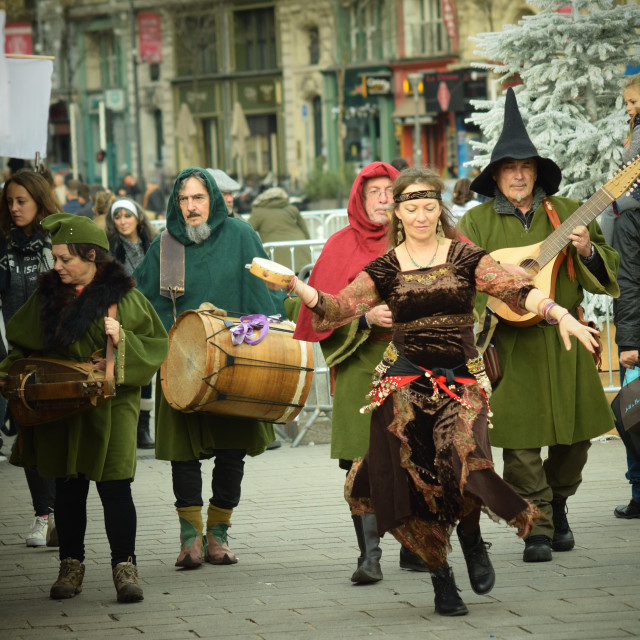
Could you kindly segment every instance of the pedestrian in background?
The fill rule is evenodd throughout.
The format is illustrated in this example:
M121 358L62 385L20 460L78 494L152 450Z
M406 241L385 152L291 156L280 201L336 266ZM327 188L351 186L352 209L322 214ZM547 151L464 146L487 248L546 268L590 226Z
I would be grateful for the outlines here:
M279 187L271 187L260 194L253 202L249 222L264 243L303 240L309 239L310 235L305 221L297 208L289 202L289 197L286 191ZM293 256L293 265L290 249L286 247L280 247L275 249L273 260L293 269L298 274L303 267L311 265L311 252L309 247L296 247Z
M240 184L223 171L220 169L216 169L208 168L207 170L212 176L221 192L228 210L228 215L232 217L243 218L240 214L234 211L234 199L235 195L241 188Z
M476 198L474 193L470 189L471 180L467 178L464 178L459 180L455 183L452 200L452 205L450 210L456 224L468 210L481 203Z
M149 249L152 240L157 235L141 207L132 200L125 198L118 198L112 205L106 220L105 232L109 241L109 253L124 267L126 274L131 275ZM153 405L153 381L142 387L137 432L137 447L143 449L149 449L154 448L155 444L150 434L150 416Z
M2 304L2 320L4 328L20 308L25 304L37 287L38 276L52 268L53 262L49 235L40 225L47 216L61 211L60 206L54 196L50 185L44 177L30 169L21 169L6 181L0 197L0 297ZM57 536L53 511L55 498L55 482L53 478L41 476L37 469L24 467L35 515L32 527L25 537L27 547L57 546ZM5 403L3 399L0 420L5 423ZM9 415L11 425L10 432L16 432L17 427L13 418ZM20 446L18 437L13 449ZM9 342L8 351L13 348Z

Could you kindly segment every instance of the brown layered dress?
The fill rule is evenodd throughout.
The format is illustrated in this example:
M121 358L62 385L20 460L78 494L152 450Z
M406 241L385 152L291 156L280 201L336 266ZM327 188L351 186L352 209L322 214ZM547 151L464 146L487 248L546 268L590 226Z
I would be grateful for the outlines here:
M422 557L432 570L446 564L449 537L456 522L476 508L517 528L521 536L536 515L536 509L515 493L494 471L488 434L488 402L482 387L465 367L479 356L474 344L473 311L476 290L485 292L506 302L514 310L524 312L524 300L533 286L530 282L510 275L479 247L452 240L445 263L428 268L402 272L394 250L370 263L352 283L335 296L320 293L314 319L314 330L333 329L354 319L384 300L393 314L393 342L389 353L394 353L429 372L436 370L451 375L446 390L434 384L434 377L423 375L391 392L372 414L369 449L365 457L353 466L345 487L345 495L354 513L375 511L380 535L388 531L404 545ZM450 380L453 375L467 382Z

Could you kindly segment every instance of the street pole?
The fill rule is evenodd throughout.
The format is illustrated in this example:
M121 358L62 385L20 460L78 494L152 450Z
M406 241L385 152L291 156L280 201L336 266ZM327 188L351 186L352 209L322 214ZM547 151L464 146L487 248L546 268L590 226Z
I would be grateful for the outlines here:
M99 144L100 150L107 150L106 119L106 108L104 100L99 100ZM101 183L104 187L108 187L108 162L106 156L101 163Z
M408 74L407 77L411 85L414 99L414 130L413 153L414 162L412 163L416 167L422 167L422 151L420 126L419 117L419 89L423 74L418 72Z
M134 6L134 0L129 0L130 8L131 53L134 91L135 127L135 131L137 151L137 184L139 189L139 193L144 193L146 189L145 181L143 172L142 149L140 123L140 108L138 78L138 55L136 39L136 16Z

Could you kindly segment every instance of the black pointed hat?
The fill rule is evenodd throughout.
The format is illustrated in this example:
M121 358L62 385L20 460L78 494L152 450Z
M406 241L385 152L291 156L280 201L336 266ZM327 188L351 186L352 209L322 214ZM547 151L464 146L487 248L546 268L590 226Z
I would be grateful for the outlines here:
M506 158L521 160L529 158L535 158L537 162L537 177L536 184L542 187L548 196L557 193L562 177L561 170L553 160L541 157L528 135L521 116L513 89L509 88L506 95L503 129L491 155L491 161L480 174L471 182L470 189L475 192L493 198L496 184L493 177L499 163Z

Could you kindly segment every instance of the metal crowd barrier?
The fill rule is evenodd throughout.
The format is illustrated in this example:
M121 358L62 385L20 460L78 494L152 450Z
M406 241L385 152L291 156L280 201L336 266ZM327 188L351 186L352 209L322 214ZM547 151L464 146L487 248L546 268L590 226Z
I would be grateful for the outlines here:
M593 320L598 326L601 332L600 337L607 355L605 366L602 371L606 378L604 389L605 393L616 393L620 390L619 375L614 380L614 372L619 373L618 352L614 337L615 328L613 322L613 300L610 296L586 292L582 304L585 320Z
M283 265L295 271L296 251L302 249L309 249L311 254L311 265L315 263L325 243L325 239L317 239L313 240L307 240L285 241L263 243L263 246L270 259L273 261L276 249L289 249L290 256L290 260L288 264Z
M331 235L348 224L347 209L330 209L328 210L306 211L300 212L307 225L311 238L326 239Z

